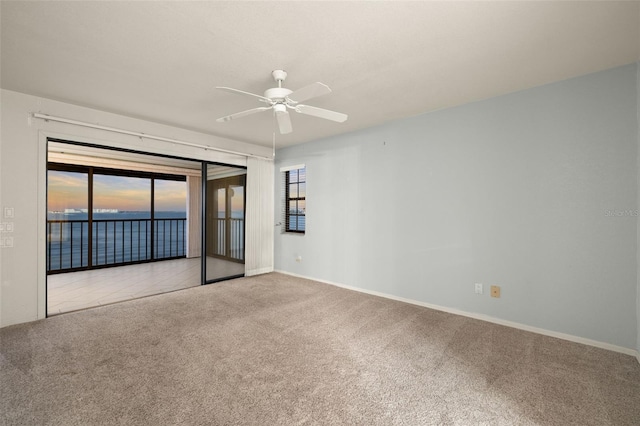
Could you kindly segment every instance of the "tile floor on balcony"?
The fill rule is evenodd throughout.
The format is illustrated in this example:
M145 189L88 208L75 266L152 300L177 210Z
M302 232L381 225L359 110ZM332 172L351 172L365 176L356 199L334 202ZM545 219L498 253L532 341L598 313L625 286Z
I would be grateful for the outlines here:
M179 259L141 264L49 275L47 279L48 309L48 315L52 315L109 304L162 293L193 287L200 285L201 263L200 257L190 259ZM245 269L243 264L207 257L208 276L212 279L214 271L216 277L221 277L243 274Z

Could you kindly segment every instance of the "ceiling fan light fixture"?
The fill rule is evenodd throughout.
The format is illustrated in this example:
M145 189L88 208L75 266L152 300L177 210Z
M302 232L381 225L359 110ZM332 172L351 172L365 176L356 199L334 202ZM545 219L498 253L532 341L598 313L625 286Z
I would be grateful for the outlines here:
M279 103L277 103L273 105L274 113L277 114L282 114L287 112L287 108L286 108L285 104Z

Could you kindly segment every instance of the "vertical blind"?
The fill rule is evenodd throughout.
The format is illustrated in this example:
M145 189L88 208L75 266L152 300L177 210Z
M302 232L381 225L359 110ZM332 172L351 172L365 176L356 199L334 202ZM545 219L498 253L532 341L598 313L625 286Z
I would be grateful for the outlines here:
M274 165L272 161L248 157L247 162L246 205L246 223L245 264L245 275L250 276L270 272L274 270Z

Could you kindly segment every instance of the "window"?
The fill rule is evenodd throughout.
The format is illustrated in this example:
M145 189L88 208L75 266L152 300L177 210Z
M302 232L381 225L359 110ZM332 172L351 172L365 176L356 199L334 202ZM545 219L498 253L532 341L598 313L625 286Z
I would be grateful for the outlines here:
M159 173L47 162L47 274L99 267L145 262L186 256L186 177L182 175L169 175Z
M285 226L284 228L285 232L301 233L304 234L306 227L306 166L296 166L298 167L284 171L284 179L285 195L284 199L285 205Z

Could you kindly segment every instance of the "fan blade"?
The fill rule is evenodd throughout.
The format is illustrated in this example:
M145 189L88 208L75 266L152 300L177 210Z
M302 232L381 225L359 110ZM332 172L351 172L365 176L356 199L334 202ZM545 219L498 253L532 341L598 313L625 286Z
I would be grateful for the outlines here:
M224 122L239 118L253 114L271 109L273 108L271 107L259 107L253 109L247 110L219 118L215 121L220 122Z
M310 85L304 87L293 92L287 96L288 99L294 102L298 103L312 98L321 96L330 93L331 89L326 85L319 82L317 82Z
M297 105L295 108L296 111L300 113L317 117L334 121L338 122L342 122L347 121L348 115L346 114L306 105Z
M269 103L271 103L270 99L260 95L255 94L232 88L226 87L216 87L216 89L223 90L228 92L247 95L258 98L262 101Z
M282 112L276 112L275 114L278 122L279 130L281 134L287 134L292 132L292 125L289 113L287 110Z

